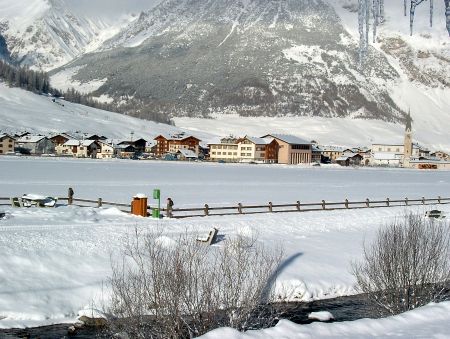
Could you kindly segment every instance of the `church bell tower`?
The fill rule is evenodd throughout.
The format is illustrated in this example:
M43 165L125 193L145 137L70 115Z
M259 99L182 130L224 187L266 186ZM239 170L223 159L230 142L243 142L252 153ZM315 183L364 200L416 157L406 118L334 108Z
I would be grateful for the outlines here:
M405 167L409 167L409 162L412 155L412 151L413 147L412 142L412 119L409 111L407 116L406 119L406 124L404 140L404 145L403 166Z

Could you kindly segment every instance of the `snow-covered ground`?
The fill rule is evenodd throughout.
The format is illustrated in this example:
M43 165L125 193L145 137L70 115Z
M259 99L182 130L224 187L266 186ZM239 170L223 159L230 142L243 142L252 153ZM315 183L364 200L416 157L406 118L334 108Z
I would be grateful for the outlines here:
M281 320L274 328L258 331L249 331L245 333L241 333L229 328L223 328L212 331L200 338L205 339L218 339L222 338L233 339L256 339L258 338L271 339L322 338L386 338L390 337L401 338L448 338L450 331L450 301L438 304L431 304L421 308L399 315L393 317L375 320L373 319L363 319L355 321L329 324L315 323L308 325L298 325L286 320Z
M370 240L378 228L400 216L405 212L405 207L337 211L196 218L181 220L162 219L158 220L136 217L121 212L114 208L85 208L60 206L46 209L0 207L7 212L7 219L0 222L0 327L28 326L72 321L79 310L93 303L99 307L103 296L109 294L105 283L110 272L110 255L118 255L125 239L134 229L149 230L163 227L166 236L177 240L177 235L187 230L193 237L206 234L211 227L219 227L219 233L227 238L237 234L255 236L271 248L283 243L288 264L283 270L276 287L279 294L290 300L309 300L354 294L354 280L349 271L350 260L360 257L363 239ZM161 187L163 199L171 195L176 206L200 206L206 202L218 204L244 202L290 202L300 199L304 201L355 199L365 197L412 197L445 195L450 189L450 172L370 169L308 168L293 166L237 165L140 161L106 161L1 157L0 170L8 175L0 178L0 196L19 196L25 193L65 196L69 186L74 188L76 197L97 198L128 202L133 194L140 192L150 194L153 188ZM288 338L293 326L283 321L274 331L283 331ZM314 332L304 332L310 333L346 333L345 329L321 328ZM422 213L433 206L408 208ZM442 309L447 306L438 306L435 312L441 318ZM440 209L450 212L450 205L441 205ZM362 335L367 332L357 329L355 333ZM215 249L220 250L222 244L217 243Z
M104 135L109 138L130 138L130 133L134 131L134 137L141 137L150 141L160 133L179 133L180 129L172 126L139 119L116 113L101 110L61 100L53 103L51 97L34 94L18 88L10 88L0 81L0 132L7 132L28 131L33 133L66 132L82 131L80 132ZM194 134L202 139L209 139L212 135L202 132Z

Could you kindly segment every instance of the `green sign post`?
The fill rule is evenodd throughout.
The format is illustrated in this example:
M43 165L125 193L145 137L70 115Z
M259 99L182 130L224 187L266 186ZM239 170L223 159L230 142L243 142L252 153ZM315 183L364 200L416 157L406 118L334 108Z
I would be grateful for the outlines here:
M152 213L152 217L155 218L160 218L160 208L161 210L160 201L160 189L154 189L153 192L153 199L157 199L158 201L158 208L153 208Z

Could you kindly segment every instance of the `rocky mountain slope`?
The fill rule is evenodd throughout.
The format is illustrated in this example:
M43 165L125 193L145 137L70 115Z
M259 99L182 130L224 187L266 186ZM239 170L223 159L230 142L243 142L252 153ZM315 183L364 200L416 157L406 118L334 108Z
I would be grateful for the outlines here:
M403 112L392 100L385 84L396 79L399 75L380 51L372 48L369 61L364 68L359 68L357 57L357 42L345 29L340 18L328 2L320 0L303 1L289 0L167 0L152 10L142 14L133 24L105 44L101 52L84 56L65 66L65 72L75 69L70 78L81 83L99 79L106 80L94 94L111 98L119 104L130 100L146 104L156 110L164 111L176 116L206 116L215 112L247 115L340 116L354 116L395 121L401 119Z
M41 69L48 70L65 64L74 58L99 47L103 42L119 32L121 27L126 26L133 18L127 15L121 16L118 20L102 17L100 13L96 15L87 15L74 10L74 4L67 0L23 0L14 2L10 0L0 0L0 53L4 56L11 55L12 60L19 64Z

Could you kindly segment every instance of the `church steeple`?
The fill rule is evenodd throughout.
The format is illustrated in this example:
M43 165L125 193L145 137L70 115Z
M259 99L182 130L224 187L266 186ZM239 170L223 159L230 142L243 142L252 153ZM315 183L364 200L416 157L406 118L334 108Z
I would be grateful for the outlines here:
M409 167L409 161L412 155L413 146L412 143L412 120L411 115L409 110L407 117L406 118L405 134L404 139L404 149L403 166L405 167Z
M406 126L405 131L407 131L411 132L412 130L412 119L410 113L410 109L406 118Z

